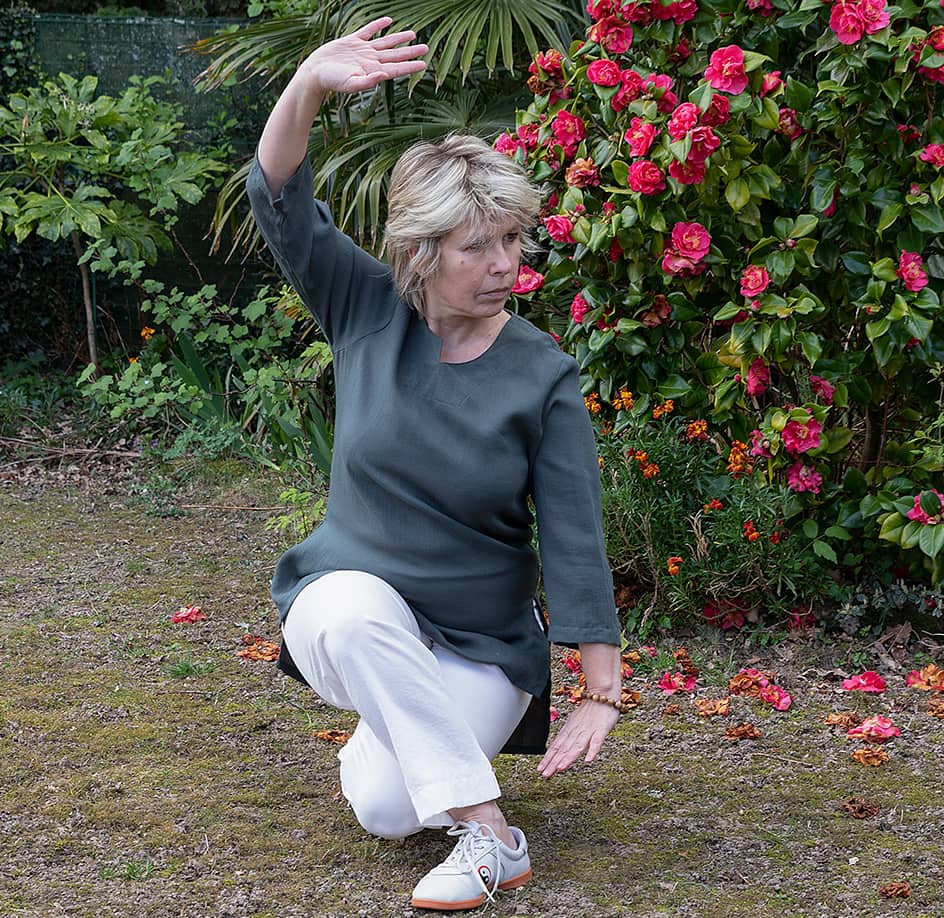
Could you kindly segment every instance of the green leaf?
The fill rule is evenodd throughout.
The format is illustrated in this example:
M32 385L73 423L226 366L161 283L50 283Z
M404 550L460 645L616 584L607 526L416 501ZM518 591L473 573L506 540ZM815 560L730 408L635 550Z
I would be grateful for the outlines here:
M886 229L895 223L903 210L903 205L900 203L889 204L882 208L879 218L877 229L880 234Z
M944 549L944 525L939 525L934 526L928 525L923 527L918 539L918 546L924 554L933 559Z
M926 490L921 492L919 500L919 506L924 512L930 516L939 516L942 512L942 507L941 500L933 490Z
M679 375L673 374L661 382L656 391L664 399L677 399L682 397L692 390L689 382Z
M725 191L725 197L732 210L736 212L741 210L750 202L751 196L749 184L744 178L738 177L727 185Z
M809 214L800 214L795 218L793 228L791 234L792 238L797 239L808 235L815 230L818 225L819 221L816 216Z
M815 554L832 563L837 563L838 559L834 549L828 543L821 540L817 540L812 543L812 548Z
M871 263L866 253L859 251L852 251L842 254L842 261L847 270L851 273L859 275L868 275L871 271Z
M870 341L874 343L879 338L883 336L887 333L891 323L888 318L885 317L866 323L866 334Z
M620 160L615 160L609 164L615 182L619 185L626 186L628 177L628 165L624 162Z
M926 205L915 206L911 208L911 217L912 223L915 227L923 232L934 233L944 233L944 216L939 208L933 205L930 204Z
M805 519L802 525L802 529L803 533L807 538L812 540L817 538L819 533L819 528L817 522L812 519Z
M849 541L852 537L849 531L844 527L836 525L832 525L826 529L825 536L838 539L844 541Z
M759 127L773 131L779 129L779 108L775 101L769 97L765 97L762 101L762 111L758 114L752 116L751 120Z
M903 549L909 549L917 546L921 532L924 528L921 523L912 520L906 523L902 532L900 544Z
M890 258L886 257L874 262L871 266L871 274L882 281L891 282L897 280L897 264Z
M903 531L908 521L903 515L897 512L893 512L886 517L881 524L879 535L880 539L892 542L897 544L901 544Z

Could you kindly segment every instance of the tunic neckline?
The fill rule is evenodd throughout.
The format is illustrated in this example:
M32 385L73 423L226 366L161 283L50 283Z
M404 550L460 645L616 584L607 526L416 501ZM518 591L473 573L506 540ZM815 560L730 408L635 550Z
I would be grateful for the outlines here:
M444 340L430 328L423 317L413 310L413 320L417 322L426 338L431 342L433 356L437 365L449 367L463 367L470 366L483 361L497 348L505 335L506 331L516 318L515 314L506 309L507 319L490 345L477 356L466 361L441 361L441 353Z

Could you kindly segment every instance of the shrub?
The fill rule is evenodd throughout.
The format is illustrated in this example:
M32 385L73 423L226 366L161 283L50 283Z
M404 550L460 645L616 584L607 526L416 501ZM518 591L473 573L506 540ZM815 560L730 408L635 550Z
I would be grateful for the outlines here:
M939 299L944 286L944 9L938 0L890 6L864 0L686 0L590 1L591 29L565 56L551 50L534 58L529 83L535 99L495 146L525 164L547 191L541 235L549 251L522 289L536 320L560 337L584 370L586 387L607 402L623 387L655 399L671 399L686 417L707 417L728 442L740 440L773 494L787 487L819 529L856 535L856 542L911 564L911 573L937 583L944 577L944 535L916 535L895 516L943 486L940 416L943 408L944 322ZM856 551L840 556L858 573L875 560Z

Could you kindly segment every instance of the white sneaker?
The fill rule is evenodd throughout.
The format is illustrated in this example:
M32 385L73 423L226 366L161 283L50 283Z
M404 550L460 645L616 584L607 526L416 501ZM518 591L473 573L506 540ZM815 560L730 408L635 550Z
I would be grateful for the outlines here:
M415 887L412 897L412 907L449 911L479 907L487 900L493 903L496 890L510 890L526 884L532 876L526 838L519 828L509 827L519 846L515 849L509 848L494 835L491 828L473 821L460 822L447 831L449 835L458 836L459 840L450 854L443 862L428 873Z

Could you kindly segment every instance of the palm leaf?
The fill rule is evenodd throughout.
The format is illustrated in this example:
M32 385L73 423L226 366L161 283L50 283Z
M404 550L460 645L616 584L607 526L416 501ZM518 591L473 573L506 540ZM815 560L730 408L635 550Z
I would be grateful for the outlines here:
M484 54L484 63L490 73L497 69L500 50L502 67L511 73L526 55L531 58L544 47L566 47L574 31L582 22L582 4L560 0L353 0L346 12L347 22L365 22L386 14L394 19L391 30L412 29L424 38L430 48L429 59L435 62L436 85L440 85L459 68L464 79L470 73L477 56Z

